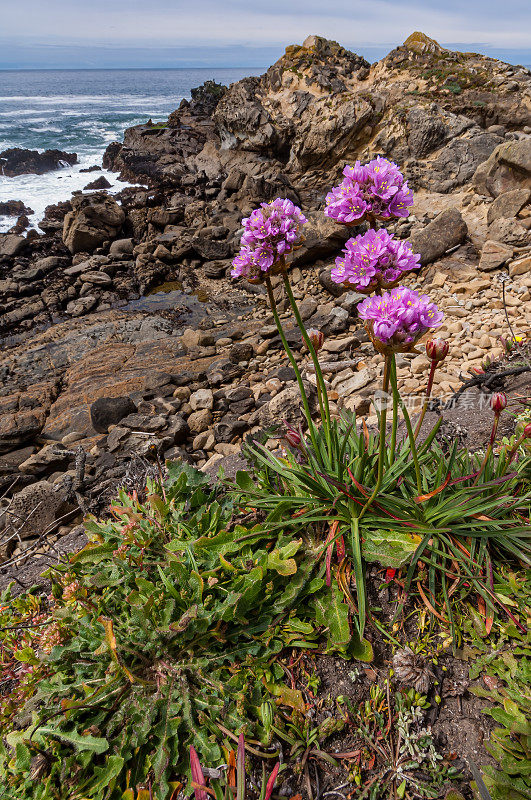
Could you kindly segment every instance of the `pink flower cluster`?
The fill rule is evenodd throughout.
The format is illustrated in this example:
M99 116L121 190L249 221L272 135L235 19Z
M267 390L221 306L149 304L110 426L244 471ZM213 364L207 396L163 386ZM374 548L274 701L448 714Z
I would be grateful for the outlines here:
M369 215L376 219L385 219L409 216L409 209L413 204L413 195L396 164L379 156L363 166L358 160L354 166L345 166L343 172L344 180L327 194L324 214L340 223L346 224L358 222Z
M246 277L255 278L266 275L274 264L292 249L301 238L301 226L306 223L306 219L298 206L289 200L279 198L269 203L262 203L260 208L254 210L248 218L243 219L244 232L241 238L241 250L233 261L232 277Z
M379 285L385 288L391 288L405 273L420 267L420 255L413 253L410 244L400 240L389 234L383 229L376 231L370 228L365 234L361 234L348 240L342 255L336 258L335 265L331 272L331 277L334 282L344 284L361 292L367 293L371 292Z
M421 295L417 292L404 287L396 287L389 292L366 299L358 306L358 316L365 321L370 334L378 350L378 345L390 350L407 352L428 330L441 326L444 315L430 299L427 295Z

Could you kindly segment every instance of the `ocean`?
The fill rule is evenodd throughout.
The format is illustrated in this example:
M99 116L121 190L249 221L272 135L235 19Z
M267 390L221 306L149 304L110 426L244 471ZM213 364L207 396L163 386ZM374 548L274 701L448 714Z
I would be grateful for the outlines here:
M191 89L210 79L228 85L254 72L248 69L197 68L193 69L135 70L9 70L0 72L0 151L12 147L42 150L49 148L78 153L78 164L42 175L0 176L0 201L21 200L35 212L30 218L33 227L41 219L46 206L69 198L72 191L80 189L103 173L112 185L110 192L118 191L126 185L109 172L80 173L80 169L101 163L105 148L112 141L121 140L125 129L148 120L161 121L177 108L182 98L189 98ZM0 217L0 231L5 231L15 223L13 218Z

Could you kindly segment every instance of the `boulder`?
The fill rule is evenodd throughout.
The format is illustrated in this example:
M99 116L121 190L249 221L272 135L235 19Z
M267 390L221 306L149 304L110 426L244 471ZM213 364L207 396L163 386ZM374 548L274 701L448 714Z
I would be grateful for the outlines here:
M23 539L39 536L45 533L56 519L56 513L63 501L62 493L48 481L43 480L26 487L14 495L7 509L0 513L0 530L7 529L11 532L16 533Z
M526 188L531 188L531 138L524 139L500 144L485 162L479 165L474 175L473 181L476 191L481 194L496 197L501 194L515 189Z
M194 412L203 409L212 409L214 404L214 399L212 389L199 389L192 393L189 399L190 406Z
M62 444L47 445L20 464L18 468L20 472L24 474L39 475L58 469L65 466L72 457Z
M111 187L111 183L103 176L100 177L89 183L84 187L83 186L84 190L97 190L106 189Z
M302 228L303 238L302 245L295 250L290 260L290 264L294 267L313 262L318 259L338 254L345 243L351 236L355 236L359 231L348 228L325 216L322 211L311 211L306 213L307 222Z
M297 426L303 423L304 419L300 394L298 385L294 385L286 388L281 391L261 407L257 412L260 424L264 427L268 427L281 425L285 422L292 425ZM305 382L305 388L310 404L310 409L313 413L316 407L316 399L315 388L312 384Z
M102 193L86 195L77 195L72 198L72 210L65 215L63 227L63 240L71 253L84 252L91 252L105 242L116 237L125 219L125 214L123 210L114 199Z
M511 190L500 194L488 208L487 217L487 221L490 226L496 220L502 218L510 218L515 217L518 213L529 201L531 197L531 188L524 187Z
M496 241L502 242L509 245L524 246L531 242L531 233L522 225L518 219L514 219L498 218L490 225L488 233L489 237Z
M432 112L423 107L415 107L408 112L407 119L407 123L409 132L408 137L408 146L411 153L415 158L420 158L425 156L442 145L446 139L448 134L448 129L439 113Z
M133 253L134 243L132 238L125 238L123 239L117 239L111 243L109 250L109 254L112 256L117 256L132 255Z
M135 413L137 409L133 401L127 396L119 397L103 397L99 398L92 403L90 407L90 419L95 430L99 433L107 433L109 426L118 424L121 420L130 415Z
M212 279L219 279L224 277L227 273L228 268L230 267L231 261L229 260L221 260L217 261L209 261L205 262L204 267L204 271L205 277Z
M480 271L489 271L502 267L513 255L513 248L499 242L500 241L487 240L482 249L479 265Z
M26 240L24 237L11 233L6 234L0 234L0 256L7 256L12 257L18 255L24 248L26 244Z
M467 236L468 228L459 211L452 207L440 213L435 219L419 232L412 235L410 241L413 251L421 255L421 264L425 265L433 262L444 255L447 251L461 244Z

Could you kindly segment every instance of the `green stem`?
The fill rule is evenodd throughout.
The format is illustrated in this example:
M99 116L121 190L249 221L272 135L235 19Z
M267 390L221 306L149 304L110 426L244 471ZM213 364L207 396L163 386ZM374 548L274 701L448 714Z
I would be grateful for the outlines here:
M279 334L285 351L293 367L299 387L307 421L311 440L316 454L319 452L316 437L314 424L312 419L308 401L302 377L293 353L287 341L279 316L270 277L268 275L265 280L270 305Z
M331 422L329 402L323 375L315 349L308 335L301 316L286 272L284 272L283 277L285 288L298 326L300 330L305 343L310 353L315 369L316 379L320 388L320 392L318 392L322 420L329 449L329 456L331 456L330 449L330 426Z
M359 515L358 522L362 519L363 516L373 503L381 487L383 476L384 459L385 455L387 410L387 398L385 402L380 414L379 447L378 467L376 484L372 493L361 510ZM394 358L394 354L385 356L383 380L382 388L384 395L388 394L390 375Z
M433 386L435 370L438 362L432 359L429 377L425 395L425 399L423 405L419 418L417 422L414 434L416 440L420 431L426 413L428 408Z
M414 463L416 477L417 491L418 495L422 495L422 487L420 469L416 444L415 437L408 412L399 393L397 383L396 368L391 376L391 381L393 396L393 404L399 405L403 413L409 439L412 458Z
M356 590L358 610L358 629L360 640L362 640L364 632L366 620L366 598L364 572L359 529L359 518L356 518L354 509L351 508L351 540L352 556L356 586Z
M389 466L391 466L394 462L396 451L396 445L398 421L398 403L393 389L393 412L392 423L391 440L389 452ZM396 360L393 356L391 366L391 383L393 387L397 381L397 375Z

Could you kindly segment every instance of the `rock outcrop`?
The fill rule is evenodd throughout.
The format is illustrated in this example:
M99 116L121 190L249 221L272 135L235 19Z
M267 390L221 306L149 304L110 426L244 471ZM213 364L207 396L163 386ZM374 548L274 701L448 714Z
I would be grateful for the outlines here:
M65 152L58 150L46 150L41 153L35 150L30 150L19 148L10 148L0 152L0 173L6 176L11 177L29 173L37 174L41 174L77 163L77 154Z
M8 492L3 507L17 494L33 488L17 500L25 510L46 495L46 525L54 525L58 511L54 504L67 497L84 512L101 510L120 484L134 490L163 459L185 459L212 473L218 461L238 452L243 438L288 419L297 424L300 417L297 385L266 304L264 286L230 282L231 261L238 247L242 219L261 202L287 196L302 207L308 220L301 245L291 256L291 280L305 323L326 333L322 356L334 414L346 409L369 415L380 363L355 313L361 296L332 282L329 272L346 239L366 230L337 225L322 213L326 191L340 180L344 164L383 155L397 161L415 191L414 213L385 227L396 236L409 241L422 258L422 271L405 279L408 285L429 293L447 314L441 334L452 342L447 377L436 386L439 394L454 392L466 371L482 369L486 358L499 356L507 322L495 270L506 269L511 277L505 293L507 315L519 331L531 327L530 72L483 56L449 52L425 35L417 33L373 66L336 43L314 36L291 48L262 76L242 80L227 88L207 81L163 123L135 126L107 149L103 165L144 186L129 186L113 197L101 190L48 207L37 231L22 235L20 228L0 236L0 490ZM418 355L411 365L399 360L399 387L408 395L423 393L424 358ZM311 388L315 384L298 329L288 327L286 336ZM274 293L281 312L288 307L283 287L275 278ZM42 526L28 531L28 540L41 534Z

